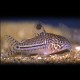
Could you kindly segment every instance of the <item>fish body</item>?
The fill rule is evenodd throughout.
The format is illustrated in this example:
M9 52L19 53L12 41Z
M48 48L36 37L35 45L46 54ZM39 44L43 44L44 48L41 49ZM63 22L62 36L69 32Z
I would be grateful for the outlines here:
M11 44L11 48L8 53L9 55L13 54L17 52L22 52L20 53L28 55L33 54L38 54L44 56L45 56L56 53L56 54L61 51L67 50L71 50L71 45L69 41L65 38L59 35L57 35L50 33L43 32L41 33L37 36L34 37L30 39L24 40L20 42L17 41L12 37L8 35L6 36L8 40L9 40Z

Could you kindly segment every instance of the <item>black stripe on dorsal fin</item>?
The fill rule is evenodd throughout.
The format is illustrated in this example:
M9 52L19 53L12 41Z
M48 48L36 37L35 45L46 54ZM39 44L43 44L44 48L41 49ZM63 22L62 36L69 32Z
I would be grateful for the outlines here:
M41 24L40 22L36 24L35 29L35 34L40 35L45 35L46 32L42 24L42 22Z

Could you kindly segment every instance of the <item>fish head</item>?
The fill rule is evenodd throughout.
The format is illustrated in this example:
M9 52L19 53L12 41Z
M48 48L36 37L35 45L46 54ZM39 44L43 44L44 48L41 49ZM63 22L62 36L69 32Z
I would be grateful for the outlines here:
M71 51L72 47L70 42L65 38L61 36L57 36L59 37L53 38L52 44L51 42L52 50L53 54L54 53L67 50L67 51Z
M71 43L67 40L63 40L65 41L59 41L59 43L57 43L61 46L60 47L61 52L62 50L66 50L70 51L72 48Z

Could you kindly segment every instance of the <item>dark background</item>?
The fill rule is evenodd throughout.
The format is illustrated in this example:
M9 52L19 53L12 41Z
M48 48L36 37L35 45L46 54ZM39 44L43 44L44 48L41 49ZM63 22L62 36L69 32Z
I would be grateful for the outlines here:
M43 17L39 18L41 17L35 18L30 18L32 17L28 18L30 17L26 18L11 18L7 19L9 18L1 20L4 21L16 22L23 21L21 22L30 21L37 21L41 22L45 24L48 24L54 26L59 26L60 23L66 25L67 27L74 28L78 28L76 29L80 28L80 18L65 18L61 17L63 18L57 18L59 17L55 18L45 17L46 18Z
M49 24L54 26L58 26L59 24L60 23L61 23L69 27L74 28L78 28L76 29L80 28L80 14L79 10L72 8L74 9L68 9L64 8L66 9L59 8L61 9L57 8L58 9L50 8L25 8L27 9L23 8L17 8L13 9L15 8L9 9L11 8L5 9L7 8L3 9L3 11L2 11L0 20L7 21L39 21L45 24Z

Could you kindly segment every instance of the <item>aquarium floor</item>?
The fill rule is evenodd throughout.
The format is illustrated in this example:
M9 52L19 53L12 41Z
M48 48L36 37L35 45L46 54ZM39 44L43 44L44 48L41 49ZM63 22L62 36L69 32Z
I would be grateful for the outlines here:
M69 63L80 63L80 52L71 51L73 52L68 52L61 54L56 54L45 57L40 57L39 55L31 56L23 56L19 55L6 58L1 57L1 61L2 65L4 63L19 63L28 64L32 63L37 64L43 64L47 63L45 64L50 63L54 63L52 64L58 63L62 64Z

